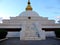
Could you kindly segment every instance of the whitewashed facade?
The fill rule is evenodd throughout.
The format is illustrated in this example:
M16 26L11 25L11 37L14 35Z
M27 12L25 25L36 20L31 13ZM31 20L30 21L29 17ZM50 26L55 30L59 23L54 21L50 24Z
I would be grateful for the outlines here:
M10 19L5 19L1 22L4 22L0 24L0 28L21 28L23 29L19 32L8 32L7 38L8 37L20 37L21 40L40 40L44 39L42 40L46 39L46 36L49 36L47 37L51 36L55 36L54 32L53 31L49 32L47 32L41 29L44 28L60 28L60 24L56 24L54 20L49 20L48 17L44 17L38 16L40 15L36 12L32 10L27 10L23 12L22 13L15 17L10 17Z

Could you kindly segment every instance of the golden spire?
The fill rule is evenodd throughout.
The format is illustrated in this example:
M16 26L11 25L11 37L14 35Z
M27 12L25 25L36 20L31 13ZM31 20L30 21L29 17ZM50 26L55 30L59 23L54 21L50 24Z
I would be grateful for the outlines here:
M28 0L28 4L26 8L26 12L28 10L32 10L32 8L30 4L30 0Z

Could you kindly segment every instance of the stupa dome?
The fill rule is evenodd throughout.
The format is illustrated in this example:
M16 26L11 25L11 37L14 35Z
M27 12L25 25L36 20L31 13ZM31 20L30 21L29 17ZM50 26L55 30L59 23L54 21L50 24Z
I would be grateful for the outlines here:
M19 16L39 16L39 14L37 12L33 11L28 10L30 11L25 11L19 14Z

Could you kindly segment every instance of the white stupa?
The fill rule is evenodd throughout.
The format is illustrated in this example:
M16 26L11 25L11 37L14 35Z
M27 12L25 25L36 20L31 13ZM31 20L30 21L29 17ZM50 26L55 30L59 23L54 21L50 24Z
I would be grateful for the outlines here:
M17 16L15 17L10 17L10 19L6 19L2 20L2 23L0 23L0 29L3 29L8 30L8 34L7 37L20 37L20 40L45 40L47 35L50 36L51 36L55 33L51 33L49 32L52 31L54 32L54 30L59 30L60 28L60 24L56 24L54 20L49 20L48 17L43 17L39 16L39 14L37 12L33 11L33 9L30 4L30 0L28 0L28 4L26 8L26 11L24 11ZM15 32L16 31L17 31L20 30L19 34L18 36L18 32ZM10 31L15 31L14 32L10 32ZM46 31L49 31L47 34Z
M39 14L37 12L33 11L33 10L30 4L30 0L28 0L28 6L26 7L26 11L21 13L19 16L22 17L25 22L24 26L25 26L23 31L21 31L20 35L20 39L23 40L40 40L45 39L45 35L41 32L45 32L44 31L40 29L41 27L40 23L39 25L39 19L38 21ZM39 26L40 28L38 28ZM42 35L41 36L41 34L42 34ZM43 37L43 35L44 35L44 36Z

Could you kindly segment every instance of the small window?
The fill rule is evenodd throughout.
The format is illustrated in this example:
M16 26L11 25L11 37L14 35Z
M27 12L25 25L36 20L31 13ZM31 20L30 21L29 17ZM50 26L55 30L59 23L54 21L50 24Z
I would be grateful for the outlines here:
M28 17L28 19L31 19L31 17Z

